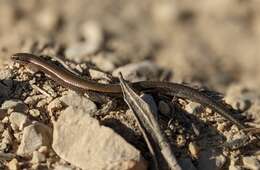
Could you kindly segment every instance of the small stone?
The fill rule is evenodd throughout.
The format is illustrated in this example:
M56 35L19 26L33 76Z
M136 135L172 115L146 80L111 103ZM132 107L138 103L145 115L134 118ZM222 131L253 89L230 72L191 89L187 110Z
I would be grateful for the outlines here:
M145 170L146 168L146 164L142 157L140 152L131 145L129 144L120 136L111 129L107 127L99 125L99 122L81 109L74 107L67 107L61 114L57 122L54 124L53 141L52 147L56 153L58 155L63 159L74 165L83 169L95 169L118 170L130 170L128 169Z
M168 116L170 115L171 109L169 105L165 102L163 101L159 101L159 106L158 106L161 113Z
M12 109L13 109L13 111L24 113L28 111L28 108L22 101L14 99L12 100L8 100L3 103L1 107L3 109L7 109L5 110Z
M104 55L101 54L96 56L92 58L91 57L91 62L95 64L96 66L104 71L109 72L113 71L115 68L115 64L112 62L110 58L113 56L109 55L106 55L108 54Z
M37 150L40 152L44 154L46 154L48 151L48 147L46 146L42 146Z
M36 20L39 26L44 29L48 31L54 31L54 30L57 26L59 21L59 17L58 13L54 10L52 10L48 8L44 9L38 12L38 15L36 16Z
M13 159L9 162L8 161L7 167L8 165L9 170L19 170L19 167L18 160L15 158Z
M103 72L97 70L91 69L89 69L89 73L92 79L97 79L95 80L100 79L111 81L109 80L111 79L107 76L108 75Z
M0 72L0 80L6 80L11 79L12 75L12 71L9 69L1 69Z
M193 142L190 142L188 147L190 152L192 156L192 157L197 159L199 154L199 149L198 145Z
M224 122L222 123L218 123L217 126L217 130L221 132L224 132L226 130L227 124L228 123Z
M63 108L63 106L59 98L57 98L50 102L47 107L47 111L52 115L57 111Z
M28 126L24 128L23 133L22 139L17 151L17 154L22 156L28 154L29 154L38 149L42 146L50 146L50 145L52 141L51 133L51 129L47 126L43 124L38 122L34 122L33 124Z
M260 169L260 163L255 156L245 156L244 158L243 156L243 161L244 165L247 169L258 170Z
M18 130L22 130L24 127L28 122L29 121L27 116L22 113L16 112L12 112L10 116L9 115L9 119L11 124L12 129L16 131L16 130L20 129Z
M97 107L96 107L95 103L85 97L80 95L73 91L69 91L67 95L62 96L60 99L60 101L64 103L65 105L74 107L82 109L83 111L84 112L89 114L92 115L97 111Z
M31 162L31 163L35 164L39 164L39 163L47 161L46 160L46 159L45 155L40 152L36 151L33 152L33 156Z
M29 110L30 115L34 117L39 117L40 115L40 111L36 109L33 109Z
M100 26L97 23L93 22L88 22L83 25L83 36L85 39L85 41L81 42L79 42L69 45L65 52L67 58L72 60L76 62L86 61L88 59L86 56L94 53L98 51L103 43L103 31Z
M176 139L177 141L176 142L178 147L181 147L185 145L186 144L186 140L184 136L182 135L178 135Z
M196 114L200 108L201 106L199 103L192 102L188 103L186 106L185 104L185 109L188 113L192 114Z
M119 72L121 72L125 80L127 80L133 82L144 80L153 80L157 79L160 71L160 68L156 65L153 63L149 61L143 61L145 62L135 63L129 64L118 68L113 71L112 75L116 77L120 76L119 75Z
M9 130L7 129L5 130L4 131L2 134L3 139L2 140L3 143L7 143L8 144L12 143L13 139L12 141L13 137Z

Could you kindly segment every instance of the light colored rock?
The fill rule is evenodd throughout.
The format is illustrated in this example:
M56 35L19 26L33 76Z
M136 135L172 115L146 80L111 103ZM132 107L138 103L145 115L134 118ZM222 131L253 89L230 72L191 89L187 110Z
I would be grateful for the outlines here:
M203 170L216 170L221 169L224 165L226 161L226 159L223 155L214 153L214 151L212 150L205 150L204 152L203 150L199 156L198 165L198 169Z
M38 149L42 146L50 146L51 142L52 142L51 129L47 126L43 124L38 122L34 122L33 124L28 126L24 128L21 143L18 148L17 153L17 154L22 156L28 154L29 154Z
M97 52L103 43L103 31L98 23L90 21L83 24L82 31L83 36L85 39L85 41L71 44L65 51L66 57L77 62L84 61L85 59L85 62L87 58L86 56L94 53Z
M13 111L24 113L28 111L28 107L21 101L20 100L12 99L13 100L8 100L3 103L1 107L3 109L7 109L5 110L11 109L15 110Z
M54 113L55 112L59 110L59 109L63 109L61 108L63 107L61 102L59 98L57 98L55 99L48 104L47 109L49 114L53 115Z
M45 161L46 159L45 155L43 153L36 151L33 152L33 156L31 162L31 163L36 164L38 164Z
M100 170L121 170L136 169L141 170L146 169L146 165L139 151L125 141L122 137L117 134L111 129L104 126L100 126L98 121L82 110L82 109L73 107L69 107L64 110L58 120L54 125L53 140L52 146L55 152L63 159L78 167L88 170L93 170L91 169Z
M197 144L193 142L190 142L188 147L190 152L192 156L192 157L197 159L199 154L199 150L200 150Z
M109 72L113 71L115 68L115 64L112 60L111 62L111 58L115 58L112 54L108 54L104 55L101 54L96 56L92 58L91 57L91 62L93 62L96 66L102 70Z
M144 80L153 80L158 78L159 73L160 69L158 66L153 63L149 61L142 61L144 62L136 63L132 63L118 68L113 71L112 75L116 77L120 76L119 75L119 72L121 72L125 80L132 81L132 82Z
M29 110L30 115L34 117L39 117L40 115L40 111L37 109L33 109Z
M19 169L18 160L15 158L13 159L9 162L8 161L7 167L8 165L9 170L18 170Z
M61 97L60 100L60 101L64 103L65 105L70 106L77 108L80 108L85 113L87 113L91 115L95 113L97 111L97 107L96 107L95 103L94 103L90 100L85 97L80 95L77 93L73 91L69 91L67 95Z
M11 124L12 129L15 130L22 130L26 124L26 122L27 124L29 120L28 118L25 114L17 112L12 112L10 116L9 115L9 120Z
M107 76L108 75L103 72L97 70L91 69L89 69L89 73L92 79L101 79L110 81L110 78Z
M11 78L12 76L12 71L9 69L0 69L0 80L6 80Z
M186 106L185 104L185 109L188 113L192 114L196 114L199 109L201 106L199 103L192 102L188 103Z
M260 163L255 156L245 156L247 157L243 157L243 161L244 165L247 169L254 170L260 170Z

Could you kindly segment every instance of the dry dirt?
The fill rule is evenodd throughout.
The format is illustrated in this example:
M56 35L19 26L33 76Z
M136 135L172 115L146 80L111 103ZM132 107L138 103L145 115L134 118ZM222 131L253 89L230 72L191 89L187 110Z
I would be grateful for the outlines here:
M80 68L85 71L91 61L91 67L99 68L109 73L121 66L131 63L136 63L146 60L152 61L161 68L172 73L169 81L188 83L192 86L204 87L224 94L224 100L235 109L244 112L239 116L251 126L260 127L260 78L258 74L260 70L260 1L254 0L220 0L214 1L200 0L195 2L191 0L164 0L160 1L152 0L97 0L93 1L87 0L40 0L36 1L32 0L19 1L0 0L0 58L1 82L5 76L6 66L11 65L10 55L19 52L26 52L38 55L58 56L82 64ZM237 169L241 168L254 169L260 169L259 144L250 144L243 148L232 151L216 147L222 144L232 135L236 128L227 123L218 115L206 109L195 114L182 115L177 111L170 125L168 120L161 120L168 132L175 149L175 154L178 159L192 165L198 169L205 169L213 165L217 169ZM131 127L134 123L126 117L117 115L126 110L126 106L120 106L120 110L98 119L105 124L124 134L125 132L113 122L108 121L113 118L119 120L120 124L126 124ZM138 130L132 130L137 133L128 139L129 142L142 151L145 157L151 165L151 158ZM178 101L175 110L195 111L195 106L185 101ZM18 165L28 168L36 168L28 164L29 158L23 158L17 157ZM35 119L52 127L52 121L48 117ZM20 80L27 80L19 76L22 70L11 68L17 77L11 77ZM53 153L49 156L53 163L62 162L58 156ZM65 89L51 83L60 97ZM212 154L216 161L209 165L202 164L208 159ZM187 120L191 121L199 129L200 135L196 134L193 126L187 125ZM3 168L11 167L14 163L3 161ZM8 93L1 97L1 102L7 101ZM16 94L16 98L23 100L27 97ZM193 153L195 145L200 148L198 153ZM88 45L88 50L80 48L81 44ZM15 153L17 146L12 147L11 152ZM43 162L42 167L55 167L51 165L47 166ZM44 84L44 80L40 80L38 84ZM9 126L7 122L1 121L5 123L5 128ZM208 153L215 149L217 153ZM72 67L78 67L73 62ZM160 103L160 97L155 101ZM14 142L15 146L20 143Z

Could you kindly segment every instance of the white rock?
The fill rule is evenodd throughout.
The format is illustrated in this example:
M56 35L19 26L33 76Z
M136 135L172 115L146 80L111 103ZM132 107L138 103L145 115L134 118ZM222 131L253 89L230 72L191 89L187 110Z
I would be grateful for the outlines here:
M111 60L116 57L112 55L114 54L100 54L96 56L92 58L91 57L91 62L92 62L99 68L104 71L110 72L114 70L115 68L115 63Z
M121 72L125 80L134 81L138 81L150 79L154 79L158 78L159 73L160 69L158 66L153 63L149 61L143 61L145 62L136 63L132 63L118 68L113 71L112 75L116 77L120 76L119 75L119 72Z
M17 112L12 112L10 116L9 117L9 121L10 119L11 126L13 130L18 130L16 129L22 130L28 121L29 121L28 118L25 114Z
M97 52L103 43L103 31L98 23L92 22L86 22L83 26L82 32L83 30L83 35L86 41L82 42L75 43L69 46L65 51L66 57L77 62L83 61L87 59L87 57L86 56L94 53Z
M43 124L38 122L34 122L33 124L28 126L24 128L21 143L18 148L17 153L17 154L22 156L28 154L29 154L38 149L42 146L50 146L50 145L52 141L51 133L51 129L47 126Z
M139 151L129 144L120 136L111 129L105 126L101 126L97 120L91 117L87 114L81 109L73 107L69 107L64 110L58 120L54 125L53 140L52 146L55 152L63 159L74 165L83 169L90 170L121 170L136 169L141 170L146 169L146 165Z
M72 106L73 107L82 109L84 113L89 113L91 115L95 112L97 111L97 107L96 107L95 103L85 97L80 95L73 91L69 91L67 95L61 97L60 100L62 102L66 105L68 106Z
M36 164L38 164L45 161L46 159L45 155L43 153L36 151L33 152L33 156L31 162L31 163Z
M13 159L9 162L8 161L7 167L8 165L9 170L18 170L19 169L18 160L15 158Z
M196 114L199 109L201 106L199 103L191 102L189 103L185 106L185 110L189 113L192 114Z
M7 109L5 110L12 109L17 112L21 112L23 113L27 111L28 109L28 108L22 101L13 99L14 100L8 100L3 103L1 107L3 109Z
M245 167L251 170L260 170L260 163L255 156L246 156L248 157L243 157L243 162Z

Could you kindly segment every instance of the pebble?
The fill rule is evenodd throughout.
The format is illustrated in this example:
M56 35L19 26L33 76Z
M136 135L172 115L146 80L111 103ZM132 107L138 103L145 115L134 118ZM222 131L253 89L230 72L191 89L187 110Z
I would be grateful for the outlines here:
M59 17L58 13L54 10L52 10L48 8L46 9L44 9L38 12L38 15L36 15L36 21L37 23L41 28L46 30L47 31L53 31L55 30L57 26L59 21Z
M37 122L33 122L33 124L28 126L24 128L21 143L18 148L17 153L18 155L23 156L27 154L29 154L38 149L42 146L50 146L50 145L52 141L51 133L51 129L47 126L41 123Z
M109 80L111 80L108 76L108 75L103 72L97 70L91 69L89 69L89 73L92 79L97 79L95 80L100 79L111 81Z
M9 69L1 69L0 72L0 80L4 80L11 79L12 75L12 71Z
M200 153L198 161L198 169L203 170L217 170L222 168L226 162L226 157L221 154L213 153L216 151L210 150L205 150Z
M164 115L169 116L171 111L171 109L169 105L165 102L163 101L159 101L159 104L158 105L160 113L162 113Z
M111 62L111 58L116 58L112 55L114 54L106 55L100 54L96 56L92 58L91 57L91 62L92 62L99 68L104 71L108 72L112 72L115 68L115 64L112 60Z
M24 113L28 111L28 107L21 101L19 100L14 99L10 100L7 100L2 104L1 109L3 109L7 110L11 109L16 112L19 112Z
M197 159L199 154L199 149L198 145L193 142L190 142L188 147L190 152L192 156L192 157Z
M101 126L97 120L91 117L88 112L84 112L82 109L75 107L67 107L61 114L57 122L54 123L53 142L52 147L58 156L72 164L80 168L85 169L94 169L99 170L103 169L110 170L130 170L128 169L144 170L147 168L145 162L142 158L141 153L131 145L129 144L120 136L111 129L105 126Z
M193 102L189 102L189 103L185 105L185 109L188 113L192 114L196 114L199 110L201 107L202 106L198 103Z
M82 31L84 33L82 33L85 40L86 41L74 43L68 46L68 47L65 52L65 54L67 58L76 62L80 62L88 60L86 56L94 53L98 51L103 43L104 39L103 31L98 23L90 21L83 24Z
M18 130L22 130L24 127L29 121L28 117L25 114L17 112L12 112L9 117L9 120L11 124L11 126L14 131Z
M18 160L15 158L13 159L9 162L8 161L7 167L8 165L9 170L19 170L19 167Z
M253 101L257 100L257 93L251 90L249 90L245 87L240 85L233 85L228 88L225 98L225 101L229 104L235 109L237 110L244 111L251 106L251 101Z
M121 72L125 80L127 80L133 82L145 80L154 80L158 78L159 73L161 69L155 64L149 61L142 61L144 62L137 63L133 63L125 65L114 70L112 74L113 76L117 77L119 76L119 72Z
M32 158L31 163L35 164L39 164L39 163L47 161L46 160L46 158L44 154L40 152L36 151L34 151L33 154Z
M184 136L182 135L177 135L176 142L177 146L180 147L184 146L186 144L186 140Z
M53 113L63 108L63 106L59 98L57 98L55 99L48 104L47 109L48 113L50 113L51 115L55 114Z
M65 105L70 106L77 108L79 108L84 112L89 114L92 115L97 111L97 107L94 102L93 102L85 97L80 95L77 93L73 91L69 90L67 95L62 96L60 99L60 101L64 103Z
M29 114L34 117L39 117L40 115L40 111L37 109L31 109L30 111L29 109Z
M260 163L255 156L246 156L244 157L243 158L243 163L245 167L246 168L252 170L260 170Z

